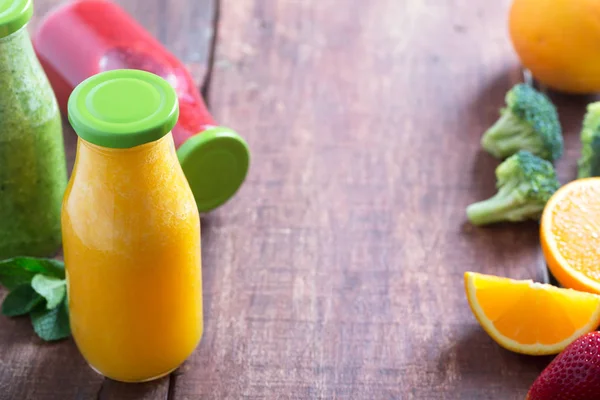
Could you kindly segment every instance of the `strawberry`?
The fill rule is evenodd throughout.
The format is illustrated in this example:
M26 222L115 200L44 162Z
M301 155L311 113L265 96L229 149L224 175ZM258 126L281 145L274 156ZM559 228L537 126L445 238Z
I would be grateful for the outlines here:
M530 388L526 400L600 400L600 332L595 331L581 336L563 350L541 373Z

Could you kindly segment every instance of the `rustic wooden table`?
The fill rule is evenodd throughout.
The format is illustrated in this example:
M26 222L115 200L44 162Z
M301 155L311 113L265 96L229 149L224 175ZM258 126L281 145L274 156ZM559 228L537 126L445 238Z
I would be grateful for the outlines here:
M457 0L178 0L120 0L120 4L190 66L217 120L243 133L252 148L253 164L246 184L230 203L202 218L205 330L201 345L184 366L170 376L150 384L128 385L106 380L89 369L71 340L47 345L36 338L27 319L0 318L0 398L4 400L176 399L523 399L528 387L550 359L519 356L501 349L481 330L470 311L463 292L463 271L471 270L519 278L541 278L542 260L535 223L477 229L465 224L464 207L493 193L495 160L479 150L479 136L497 117L506 89L523 78L505 28L509 0L496 2ZM553 96L560 108L566 135L567 155L558 163L562 180L573 178L578 150L578 130L586 99ZM59 0L37 0L34 24ZM72 166L75 135L66 125L65 136Z

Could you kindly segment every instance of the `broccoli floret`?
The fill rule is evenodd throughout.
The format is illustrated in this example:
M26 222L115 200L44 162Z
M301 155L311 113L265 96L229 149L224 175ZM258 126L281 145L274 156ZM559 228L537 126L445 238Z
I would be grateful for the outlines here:
M534 155L527 151L519 151L500 164L495 171L497 182L496 186L498 190L494 196L486 200L469 205L466 211L469 221L475 225L485 225L493 223L509 221L514 222L528 220L538 220L547 202L560 186L552 163Z
M581 155L578 161L578 178L583 178L595 176L600 176L600 102L595 102L588 105L586 114L584 118L580 139L582 144L581 151Z
M561 126L556 108L547 96L526 84L516 84L505 96L506 107L502 108L500 112L500 118L482 135L481 144L484 149L498 159L504 159L514 154L520 150L525 150L548 161L553 162L563 156L564 144Z

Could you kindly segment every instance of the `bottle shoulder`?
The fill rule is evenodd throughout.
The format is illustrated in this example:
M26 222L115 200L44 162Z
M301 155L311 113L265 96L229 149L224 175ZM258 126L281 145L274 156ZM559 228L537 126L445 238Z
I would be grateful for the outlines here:
M132 246L161 246L172 242L171 237L184 238L193 244L200 240L200 218L193 196L183 176L176 170L164 170L161 177L155 174L119 174L118 168L111 172L109 165L95 165L96 171L91 173L82 164L81 159L73 170L63 201L62 211L63 235L76 236L89 247L109 251L121 249L125 252Z
M141 224L168 224L173 221L199 218L193 195L174 150L172 136L169 134L158 141L131 149L108 149L89 144L79 138L77 149L77 156L65 197L66 211L76 213L94 213L103 215L104 220L116 217Z

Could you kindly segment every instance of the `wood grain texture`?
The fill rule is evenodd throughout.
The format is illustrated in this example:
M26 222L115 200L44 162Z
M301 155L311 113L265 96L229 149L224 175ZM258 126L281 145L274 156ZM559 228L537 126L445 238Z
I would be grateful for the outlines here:
M27 320L0 318L0 399L228 400L233 399L520 399L550 358L520 356L499 348L480 328L466 304L462 281L464 271L469 270L520 278L545 279L536 225L531 223L474 228L465 223L464 207L494 193L494 169L498 162L480 150L479 137L497 117L506 91L523 77L505 31L508 0L497 2L458 0L221 0L217 47L209 90L211 109L219 123L234 128L248 140L254 157L247 182L231 202L202 218L205 335L195 354L171 377L139 386L103 380L86 366L71 340L50 346L37 341ZM123 0L119 2L190 67L201 84L210 70L210 51L216 0ZM558 106L565 131L566 155L557 163L562 183L573 178L579 150L578 134L587 98L552 95ZM72 166L75 136L65 123L65 139ZM50 9L58 0L36 0L37 11Z
M483 332L471 314L463 293L463 271L470 270L519 278L543 278L536 224L528 223L477 229L465 224L465 206L494 194L496 160L480 151L479 140L483 131L497 118L506 91L523 77L505 32L508 2L450 1L223 0L210 98L216 118L247 136L254 160L247 184L231 203L204 219L206 330L201 346L174 384L177 399L521 399L549 359L520 356L501 349ZM567 159L559 163L561 178L572 176L582 104L560 101L567 135Z

